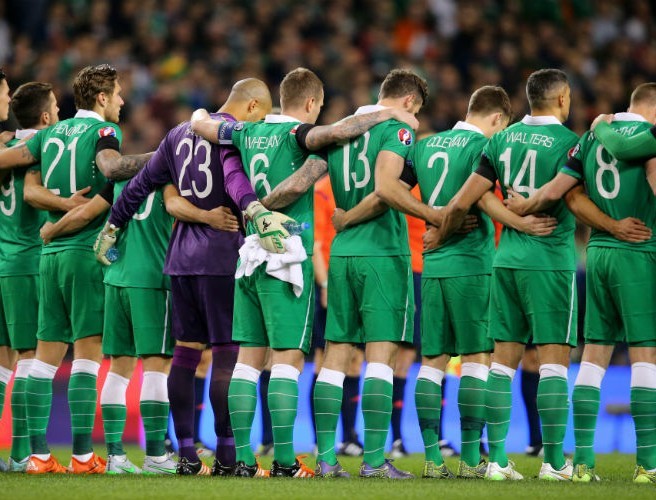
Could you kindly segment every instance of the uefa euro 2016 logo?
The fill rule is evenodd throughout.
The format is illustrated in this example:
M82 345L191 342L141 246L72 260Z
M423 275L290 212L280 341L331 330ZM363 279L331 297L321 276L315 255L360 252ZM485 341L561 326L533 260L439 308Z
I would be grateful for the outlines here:
M411 131L405 128L403 128L398 130L398 138L401 143L407 146L411 145L413 140Z

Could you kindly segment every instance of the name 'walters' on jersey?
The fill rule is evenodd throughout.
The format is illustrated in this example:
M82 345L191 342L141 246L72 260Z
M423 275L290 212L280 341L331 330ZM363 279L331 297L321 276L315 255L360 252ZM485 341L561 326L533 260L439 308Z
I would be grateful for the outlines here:
M162 188L150 193L137 212L119 235L116 247L119 253L119 259L108 267L105 273L104 282L111 285L119 287L149 288L156 289L170 289L170 279L168 275L163 274L164 263L173 226L174 218L169 215L165 208ZM128 181L123 181L115 184L114 189L114 199L117 199Z
M103 137L114 135L121 143L122 137L120 129L116 124L101 120L99 115L89 112L78 111L75 118L67 119L39 132L27 142L28 149L40 164L30 168L40 170L43 185L54 193L62 197L69 197L78 190L91 186L91 191L86 195L89 199L102 190L107 181L95 163L97 141ZM90 251L97 235L104 223L105 215L100 215L81 230L75 233L58 237L49 244L43 247L43 254L53 253L72 248L84 248ZM48 221L55 223L63 216L63 212L48 212Z
M35 275L39 273L39 262L41 254L41 242L39 231L45 220L45 214L24 202L24 180L28 168L11 169L3 179L0 196L0 277L10 276ZM7 143L7 147L11 147L17 144L20 140L14 139Z
M426 138L418 142L410 156L415 174L419 183L422 201L430 206L439 207L446 206L451 199L460 189L472 172L476 170L482 151L488 140L480 129L464 122L458 122L454 128ZM469 213L479 216L479 227L467 234L455 234L441 247L424 253L424 261L423 276L433 278L467 276L491 273L494 250L494 227L489 217L475 207Z
M568 159L568 154L578 141L577 135L565 127L554 116L542 116L534 117L526 115L521 121L494 135L484 149L482 160L483 165L486 157L500 182L504 198L508 196L506 186L510 186L517 192L527 197L552 179ZM551 235L544 237L534 237L504 226L493 265L497 267L518 269L574 271L576 267L576 261L574 239L575 219L562 200L544 212L558 219L558 226Z
M611 156L596 139L594 135L588 131L582 137L567 165L560 171L585 182L586 190L590 198L604 213L617 220L632 216L644 222L653 232L650 240L639 243L629 243L618 240L606 232L593 229L588 246L613 247L649 252L656 252L656 198L646 179L644 163L638 162L631 163L619 161ZM622 135L631 136L649 129L652 125L641 116L631 113L617 113L611 127Z
M415 139L414 133L408 125L395 120L388 120L373 127L361 136L344 144L331 147L328 153L328 165L330 180L337 207L346 211L354 207L375 189L374 170L378 154L382 151L389 151L395 153L405 160L409 155ZM410 255L408 240L407 222L405 216L396 210L390 208L376 218L348 228L336 235L331 247L331 256L381 256ZM376 105L360 107L356 114L376 111L384 108Z
M297 119L283 115L267 115L264 121L243 123L243 127L236 127L232 133L232 142L240 151L243 165L258 198L264 198L280 183L302 166L310 153L300 147L295 135L296 130L300 123ZM313 204L314 190L312 187L296 201L279 211L300 222L309 222L310 228L302 232L300 236L307 254L312 256L314 237L314 211ZM254 229L249 225L248 234L254 234Z

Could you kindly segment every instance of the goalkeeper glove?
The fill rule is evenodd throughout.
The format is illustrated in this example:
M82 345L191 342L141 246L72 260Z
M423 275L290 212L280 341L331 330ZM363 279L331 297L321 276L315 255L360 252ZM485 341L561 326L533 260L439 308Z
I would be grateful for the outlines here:
M285 222L295 222L293 219L281 213L269 211L258 200L250 203L246 209L245 214L253 223L259 237L260 244L265 250L275 253L285 253L286 250L283 241L290 236L288 231L281 224Z
M103 264L109 266L112 262L112 260L108 259L108 251L113 248L116 242L117 234L120 229L106 221L105 226L98 235L94 244L94 252L97 260Z

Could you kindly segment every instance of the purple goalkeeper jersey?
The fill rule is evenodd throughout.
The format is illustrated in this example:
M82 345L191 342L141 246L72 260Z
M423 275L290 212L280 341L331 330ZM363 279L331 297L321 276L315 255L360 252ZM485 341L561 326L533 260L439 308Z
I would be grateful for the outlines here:
M179 194L197 207L207 210L226 205L241 220L241 210L257 198L244 172L239 153L235 148L215 145L193 134L187 121L170 131L162 141L154 155L143 168L126 186L112 207L109 222L118 227L123 227L137 211L141 204L154 189L169 183L176 184ZM164 270L165 274L178 276L189 275L233 275L236 269L239 248L243 242L243 232L228 232L216 230L205 224L176 221L168 248ZM211 117L228 121L236 121L230 114L215 113Z

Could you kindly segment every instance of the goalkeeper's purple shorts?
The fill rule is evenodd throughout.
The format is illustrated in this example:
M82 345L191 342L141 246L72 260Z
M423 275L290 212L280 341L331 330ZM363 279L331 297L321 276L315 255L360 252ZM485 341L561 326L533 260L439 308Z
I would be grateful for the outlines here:
M171 276L172 316L172 335L176 340L186 342L197 342L215 345L232 343L232 329L235 276Z

